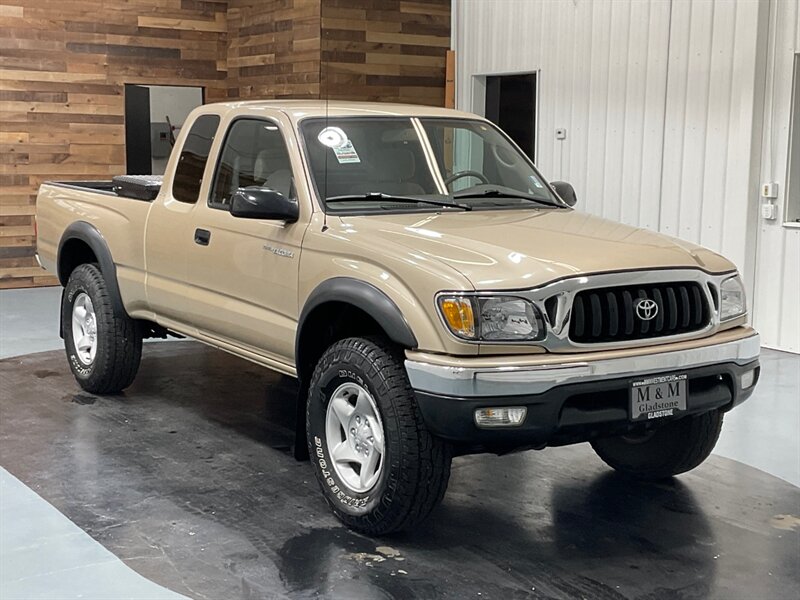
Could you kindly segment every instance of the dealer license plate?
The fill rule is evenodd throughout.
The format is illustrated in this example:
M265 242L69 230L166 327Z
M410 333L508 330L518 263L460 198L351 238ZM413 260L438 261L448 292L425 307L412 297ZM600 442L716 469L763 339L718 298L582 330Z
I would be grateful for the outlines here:
M674 416L686 410L687 406L688 386L688 376L684 374L660 376L632 382L631 387L631 397L630 420L634 421L655 419Z

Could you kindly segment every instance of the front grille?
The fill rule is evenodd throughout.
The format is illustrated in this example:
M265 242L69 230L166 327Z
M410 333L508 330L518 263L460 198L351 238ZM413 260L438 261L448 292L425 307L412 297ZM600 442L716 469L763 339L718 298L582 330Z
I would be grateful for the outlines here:
M604 343L645 339L689 333L703 329L710 321L710 308L701 285L695 282L663 283L610 287L580 291L574 296L570 324L570 340L577 343ZM658 308L650 321L641 317L648 312L642 309L637 313L636 307L640 299L652 300Z

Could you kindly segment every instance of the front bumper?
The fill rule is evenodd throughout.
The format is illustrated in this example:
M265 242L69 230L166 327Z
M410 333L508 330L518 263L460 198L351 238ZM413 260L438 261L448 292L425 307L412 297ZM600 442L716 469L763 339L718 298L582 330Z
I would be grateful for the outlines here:
M599 436L629 433L655 426L664 420L634 423L628 420L629 393L631 382L649 375L684 373L689 375L689 391L686 414L695 414L715 409L728 410L751 395L759 375L760 338L756 335L706 346L625 357L533 365L479 367L439 365L406 359L406 368L426 425L431 432L446 439L466 445L496 451L505 451L520 447L539 447L584 441ZM527 408L526 418L520 426L487 429L478 427L473 419L477 408L520 406ZM742 388L742 375L754 370L753 384Z

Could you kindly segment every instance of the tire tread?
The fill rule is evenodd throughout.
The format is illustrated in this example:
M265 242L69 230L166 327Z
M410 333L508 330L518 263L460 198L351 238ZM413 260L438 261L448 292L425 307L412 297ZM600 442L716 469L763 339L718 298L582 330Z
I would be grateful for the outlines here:
M381 337L346 338L334 344L323 354L311 379L309 400L318 386L323 373L335 363L358 363L368 373L373 384L377 383L377 393L392 400L393 414L382 415L383 420L394 419L399 429L399 447L403 449L400 456L401 466L390 506L381 503L374 511L363 516L350 515L339 510L334 500L330 498L321 482L324 496L339 518L351 528L369 535L380 535L411 528L423 521L443 499L449 479L452 456L449 445L432 435L425 426L397 348ZM306 405L306 423L310 424L311 400ZM309 429L309 443L313 437Z
M654 437L643 443L625 445L621 438L609 438L592 441L593 449L604 462L616 470L639 479L650 480L666 479L689 471L700 465L711 453L717 442L721 432L723 421L723 413L716 410L701 414L687 417L666 425L660 430L656 431Z
M111 394L120 392L129 386L134 380L140 366L142 346L142 334L138 322L127 316L115 316L112 301L102 274L96 264L82 264L75 269L70 276L67 287L76 282L90 295L95 311L98 332L105 332L107 339L107 351L101 352L99 346L92 372L88 378L76 377L79 383L86 391L97 394ZM68 336L71 336L70 326L71 304L68 311L64 307L63 334L69 352Z

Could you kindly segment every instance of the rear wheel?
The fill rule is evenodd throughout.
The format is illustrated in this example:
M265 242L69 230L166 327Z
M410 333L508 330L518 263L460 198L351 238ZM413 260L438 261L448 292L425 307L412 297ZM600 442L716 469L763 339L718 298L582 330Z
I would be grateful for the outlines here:
M311 379L307 407L307 434L312 462L325 499L339 519L352 529L372 535L381 535L412 527L425 519L443 498L449 478L451 458L450 446L430 434L425 427L405 372L401 355L384 340L372 338L350 338L335 343L322 356Z
M718 410L698 415L689 416L667 423L652 431L638 436L622 436L598 439L592 442L592 446L600 458L615 470L640 479L653 480L668 478L693 469L702 463L711 453L719 437L723 421L723 413Z
M110 296L102 274L95 264L79 265L71 274L62 296L62 332L70 368L81 387L87 391L99 394L119 392L131 384L138 370L141 358L142 340L141 329L136 321L127 316L115 316Z

